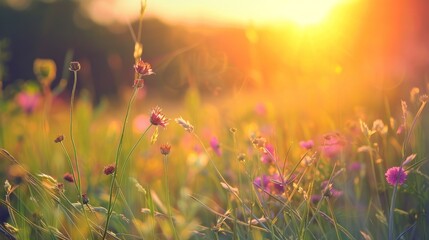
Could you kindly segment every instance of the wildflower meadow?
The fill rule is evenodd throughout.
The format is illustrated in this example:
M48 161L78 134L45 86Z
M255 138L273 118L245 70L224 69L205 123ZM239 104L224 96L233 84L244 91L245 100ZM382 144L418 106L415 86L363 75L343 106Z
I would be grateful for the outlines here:
M222 39L214 41L217 49L199 47L200 42L153 57L147 57L167 39L155 35L160 28L157 22L145 21L150 15L152 1L139 1L137 22L127 24L123 35L132 44L125 61L113 54L106 60L112 69L124 68L125 75L119 75L118 93L95 100L95 93L105 85L115 85L107 80L99 86L91 85L91 61L71 48L64 52L60 62L44 54L18 66L24 71L30 71L30 78L6 80L9 56L14 54L13 42L0 40L0 181L3 185L0 197L0 239L286 239L362 239L367 240L390 239L429 239L429 171L428 158L429 140L428 99L429 83L423 74L418 81L410 81L388 89L378 87L379 80L363 83L365 74L354 72L345 64L329 65L329 74L322 71L323 60L315 68L308 55L297 56L311 69L317 69L311 78L302 81L286 67L273 70L277 63L268 59L283 45L276 45L274 52L257 50L267 33L250 26L242 34L248 43L249 58L244 60L250 67L233 68L234 59L225 62L229 55L221 55ZM193 38L195 32L178 30L176 42ZM238 43L228 50L242 52ZM171 75L173 65L181 70ZM186 79L185 84L179 84L180 79Z

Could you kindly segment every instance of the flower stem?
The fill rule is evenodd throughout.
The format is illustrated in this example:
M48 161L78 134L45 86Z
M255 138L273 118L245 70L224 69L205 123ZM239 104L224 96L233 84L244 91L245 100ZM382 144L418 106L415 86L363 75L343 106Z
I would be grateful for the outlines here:
M172 214L170 199L169 193L168 178L168 156L166 155L164 155L164 176L165 186L165 190L167 205L167 209L168 215L172 229L174 233L174 237L176 240L180 238L175 227L173 219Z
M74 73L74 80L71 97L70 106L70 136L73 148L74 158L76 167L77 177L77 183L76 185L78 193L78 199L82 206L82 210L85 217L86 222L88 226L88 228L90 232L91 239L93 239L92 233L91 232L91 228L89 223L87 214L86 214L82 200L81 181L79 166L79 162L78 161L76 144L75 144L73 132L73 116L74 102L76 89L77 81L77 71L73 71ZM73 176L74 178L75 176L73 169L72 168Z
M122 128L119 142L115 158L115 169L118 169L118 166L120 154L122 150L123 139L124 137L126 125L128 121L129 116L132 104L134 101L136 97L139 88L135 87L133 91L132 95L128 103L125 117ZM102 239L105 239L107 234L108 228L109 223L113 209L113 203L112 205L113 195L113 187L114 189L115 182L117 175L117 171L114 171L110 186L109 202L108 207L107 217Z

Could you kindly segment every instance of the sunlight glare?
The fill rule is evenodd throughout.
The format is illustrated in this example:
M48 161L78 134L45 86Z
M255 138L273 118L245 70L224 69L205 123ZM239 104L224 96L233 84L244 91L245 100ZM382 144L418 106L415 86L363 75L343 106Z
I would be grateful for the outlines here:
M302 26L318 24L326 18L333 9L335 7L346 0L291 0L286 2L285 3L285 17L291 21L297 24Z

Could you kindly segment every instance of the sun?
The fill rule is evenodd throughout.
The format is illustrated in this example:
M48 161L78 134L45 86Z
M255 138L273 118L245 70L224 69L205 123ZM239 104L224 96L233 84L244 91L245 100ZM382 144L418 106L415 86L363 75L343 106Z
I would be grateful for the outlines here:
M321 23L330 13L336 6L347 1L348 0L289 0L284 2L284 8L283 6L284 13L284 17L289 20L299 25L304 26L313 25Z

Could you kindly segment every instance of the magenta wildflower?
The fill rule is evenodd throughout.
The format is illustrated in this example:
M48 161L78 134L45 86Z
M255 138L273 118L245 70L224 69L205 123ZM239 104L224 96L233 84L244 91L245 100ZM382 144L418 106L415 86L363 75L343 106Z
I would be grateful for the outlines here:
M141 75L139 76L145 76L154 74L154 73L150 64L143 61L144 60L139 59L134 66L135 72L139 74Z
M276 161L275 160L273 157L274 155L274 149L273 145L269 144L266 144L265 147L264 152L261 157L261 162L263 162L265 164L270 164Z
M158 126L166 127L167 124L168 126L168 120L162 112L162 110L160 107L156 106L152 111L150 117L150 123L156 126L160 125Z
M27 114L31 114L35 109L38 105L40 101L41 96L37 93L33 93L29 91L22 91L24 92L20 92L16 97L16 99L17 103L22 110Z
M346 141L343 136L339 133L335 132L336 133L329 133L324 135L322 141L321 150L325 157L330 158L330 159L337 158L344 149L346 145Z
M400 185L404 184L407 178L407 174L402 167L393 167L389 169L388 169L385 174L386 180L389 184L393 186L396 184Z
M350 171L355 172L359 172L362 168L362 164L359 162L353 162L346 168Z
M266 192L274 194L282 194L284 191L284 189L281 179L280 175L276 174L270 176L264 175L260 176L256 178L255 179L253 183L256 187L260 189L264 192Z
M216 154L217 156L221 156L222 155L222 151L221 150L219 141L216 137L212 137L210 141L210 145L213 150Z
M314 142L313 140L309 140L307 141L300 141L299 143L300 147L305 148L303 149L309 150L313 148L314 146Z

